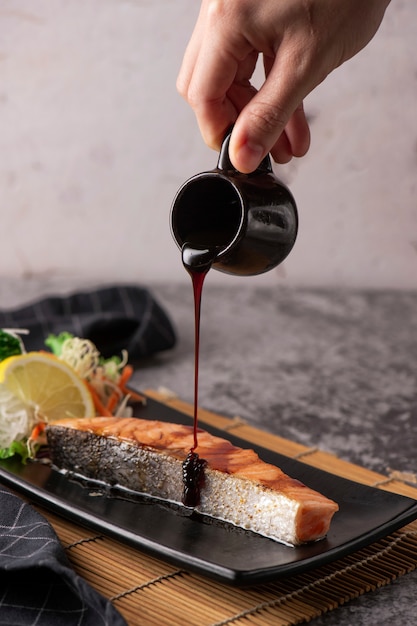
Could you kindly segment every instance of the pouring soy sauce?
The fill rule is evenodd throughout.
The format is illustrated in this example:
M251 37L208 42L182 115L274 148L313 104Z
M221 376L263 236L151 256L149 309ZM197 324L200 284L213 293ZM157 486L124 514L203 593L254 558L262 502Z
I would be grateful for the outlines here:
M198 396L199 362L200 334L202 289L205 277L221 249L217 246L211 247L199 247L186 243L182 246L182 261L185 268L191 276L194 299L195 332L194 381L194 411L193 434L193 445L183 464L183 483L184 487L183 502L185 506L194 507L198 505L200 500L200 490L204 483L204 470L206 463L195 451L198 446Z
M228 152L231 130L225 137L220 153L217 166L214 170L196 175L184 183L175 196L171 210L171 228L174 239L181 250L183 265L192 278L194 298L195 336L194 412L194 436L193 445L183 465L184 505L193 507L199 504L201 487L204 483L204 468L206 463L195 451L198 446L198 393L201 303L203 285L206 275L211 268L234 275L247 276L261 274L275 267L285 259L294 245L298 230L298 215L296 205L290 190L274 176L269 155L265 158L255 172L248 174L239 173L231 163Z

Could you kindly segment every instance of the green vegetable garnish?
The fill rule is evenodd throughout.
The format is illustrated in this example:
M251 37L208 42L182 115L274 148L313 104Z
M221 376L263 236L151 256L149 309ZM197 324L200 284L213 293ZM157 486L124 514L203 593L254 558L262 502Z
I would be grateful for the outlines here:
M0 329L0 362L11 356L22 354L24 350L22 342L18 335L11 331L3 329Z
M50 348L51 352L57 356L61 356L62 351L62 347L65 341L74 337L72 333L64 331L57 335L51 334L47 337L45 341L45 345Z
M21 461L24 463L26 462L29 456L29 451L27 443L23 441L13 441L9 447L7 448L0 449L0 459L10 458L16 455L21 457Z

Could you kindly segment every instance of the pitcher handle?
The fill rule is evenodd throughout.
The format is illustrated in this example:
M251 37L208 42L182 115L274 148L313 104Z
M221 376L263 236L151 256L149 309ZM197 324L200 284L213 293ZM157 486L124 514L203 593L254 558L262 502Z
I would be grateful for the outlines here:
M229 147L231 135L233 129L233 125L227 131L220 150L217 166L217 169L223 171L231 172L242 175L231 163L229 155ZM253 172L246 176L253 176L273 172L271 160L269 154L267 154L254 172Z

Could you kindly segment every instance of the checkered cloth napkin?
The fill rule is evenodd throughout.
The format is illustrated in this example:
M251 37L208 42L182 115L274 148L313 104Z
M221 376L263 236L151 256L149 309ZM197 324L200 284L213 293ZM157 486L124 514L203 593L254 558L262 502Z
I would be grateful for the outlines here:
M71 567L61 545L50 524L29 505L11 492L0 486L0 626L126 626L126 622L109 601L92 589Z
M147 288L128 285L120 285L99 288L95 290L75 293L67 296L54 296L46 297L15 310L0 310L0 328L26 328L31 333L23 338L27 350L45 349L44 339L51 333L58 334L62 331L72 332L74 335L92 340L105 358L119 354L123 349L127 350L131 361L173 347L176 340L174 328L167 314Z

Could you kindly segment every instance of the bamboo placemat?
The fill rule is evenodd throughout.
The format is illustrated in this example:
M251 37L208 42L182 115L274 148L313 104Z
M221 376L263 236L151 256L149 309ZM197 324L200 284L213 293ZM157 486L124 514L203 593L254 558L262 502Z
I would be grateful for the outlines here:
M38 510L51 521L75 570L103 595L110 599L131 626L271 626L287 626L306 622L362 594L376 589L417 568L417 521L410 524L389 536L349 556L311 571L283 580L242 589L233 588L188 572L142 553L117 541L67 521L38 506ZM346 478L417 499L417 490L399 475L384 476L343 461L328 453L301 445L261 431L235 419L225 418L201 409L198 416L201 422L229 431L241 438ZM191 416L194 408L168 393L146 390L148 395Z

